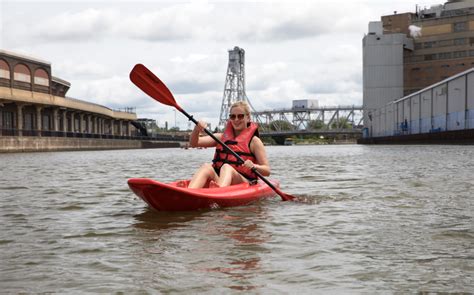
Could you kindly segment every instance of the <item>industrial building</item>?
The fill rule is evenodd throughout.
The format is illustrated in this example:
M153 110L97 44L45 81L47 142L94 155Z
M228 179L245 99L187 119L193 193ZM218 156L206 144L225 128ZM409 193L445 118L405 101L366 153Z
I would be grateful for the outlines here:
M369 23L369 33L363 38L363 84L364 134L361 143L394 142L441 142L446 139L450 141L474 141L469 130L474 128L474 88L474 0L451 0L442 5L438 5L423 9L416 7L414 12L382 16L381 21ZM449 136L438 134L449 131Z

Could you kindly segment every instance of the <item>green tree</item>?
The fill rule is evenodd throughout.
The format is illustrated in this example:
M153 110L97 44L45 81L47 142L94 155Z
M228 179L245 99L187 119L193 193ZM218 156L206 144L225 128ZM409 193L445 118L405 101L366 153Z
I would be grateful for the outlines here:
M339 119L334 121L331 125L331 128L334 129L349 129L351 128L351 124L348 119L349 118L339 118Z
M323 121L321 120L311 120L308 124L308 129L321 129L325 127L325 125Z
M170 132L175 132L180 131L179 127L172 127L170 128L169 129Z
M271 130L276 131L285 131L294 130L295 128L295 126L288 122L283 120L277 120L272 122L271 121L270 128Z

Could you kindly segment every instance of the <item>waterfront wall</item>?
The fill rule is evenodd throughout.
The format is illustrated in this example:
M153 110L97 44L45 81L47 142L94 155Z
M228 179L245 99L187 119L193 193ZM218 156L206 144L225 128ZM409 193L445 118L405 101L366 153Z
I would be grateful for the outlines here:
M31 137L25 136L21 137L17 136L2 136L0 139L0 153L17 152L36 152L59 151L99 150L122 149L160 148L181 147L179 142L164 141L162 142L153 141L133 140L107 139L77 138L43 137Z

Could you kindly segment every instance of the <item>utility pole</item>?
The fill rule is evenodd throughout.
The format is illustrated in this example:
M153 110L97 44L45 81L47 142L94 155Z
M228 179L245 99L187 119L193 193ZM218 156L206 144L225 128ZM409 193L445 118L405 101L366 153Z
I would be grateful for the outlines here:
M173 109L174 113L174 127L176 130L177 125L176 118L176 109Z

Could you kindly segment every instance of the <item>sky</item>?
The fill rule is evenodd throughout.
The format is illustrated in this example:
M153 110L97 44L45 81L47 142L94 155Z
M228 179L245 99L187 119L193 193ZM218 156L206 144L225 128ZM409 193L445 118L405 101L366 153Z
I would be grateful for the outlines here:
M165 123L185 129L192 127L184 116L148 97L129 81L129 73L135 64L142 63L154 72L168 87L181 107L196 118L209 122L213 127L218 123L228 63L228 50L238 46L245 50L246 94L257 111L290 108L294 99L317 99L320 106L362 105L362 39L367 32L369 21L379 21L382 15L415 11L415 7L430 7L444 2L401 0L395 2L379 0L329 1L301 1L295 0L261 1L87 1L18 1L0 0L0 48L51 62L53 76L66 80L72 84L67 96L103 105L115 109L134 107L139 118L155 119L162 128Z

